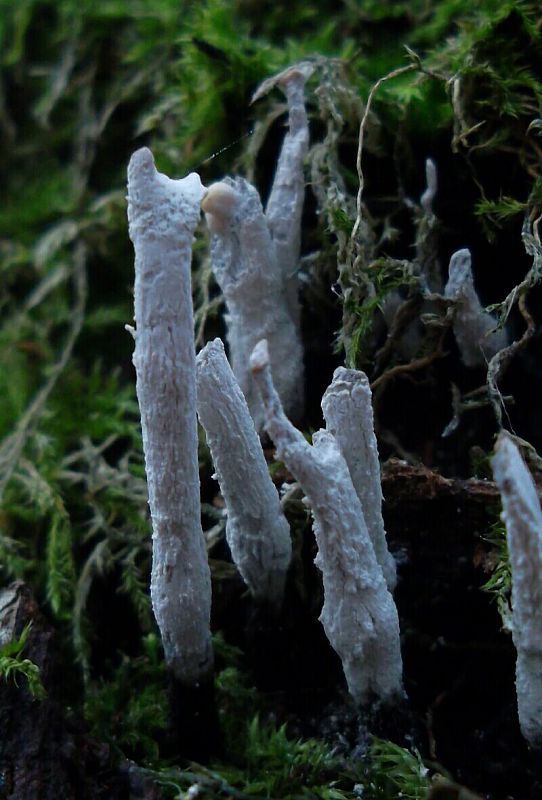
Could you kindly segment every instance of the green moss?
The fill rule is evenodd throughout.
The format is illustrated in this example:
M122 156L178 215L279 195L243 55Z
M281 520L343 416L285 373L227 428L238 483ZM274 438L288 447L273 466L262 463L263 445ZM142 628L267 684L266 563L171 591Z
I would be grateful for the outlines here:
M45 690L41 681L39 666L22 656L27 643L31 628L30 622L22 632L19 638L0 646L0 680L12 682L18 687L20 678L24 678L29 691L34 699L39 700L45 698Z
M111 745L118 756L134 759L145 765L153 765L159 757L159 741L167 727L168 713L165 673L162 650L158 635L153 633L142 638L142 654L136 658L124 656L107 680L93 681L88 684L85 706L85 716L96 738Z
M428 776L428 770L424 765L418 752L412 752L393 743L373 737L369 753L370 761L368 787L368 797L372 800L393 800L397 798L408 798L408 800L426 800L429 796L430 782Z
M487 569L490 573L490 578L481 586L482 590L490 594L496 603L505 630L511 631L512 625L511 593L512 585L512 576L508 550L506 531L505 525L500 520L493 524L489 531L483 538L492 546L488 558L486 559Z

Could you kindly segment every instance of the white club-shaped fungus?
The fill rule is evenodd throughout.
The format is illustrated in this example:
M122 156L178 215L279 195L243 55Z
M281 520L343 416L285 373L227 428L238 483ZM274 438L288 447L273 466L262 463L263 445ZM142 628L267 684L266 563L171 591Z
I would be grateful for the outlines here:
M197 402L199 419L204 428L227 510L226 536L234 561L253 596L278 610L282 602L286 575L291 556L291 543L289 525L281 509L278 493L271 480L260 442L246 402L227 360L221 339L217 339L207 344L197 356Z
M334 437L329 431L322 430L314 434L312 447L286 417L273 384L267 346L264 340L258 344L251 357L251 368L261 394L265 410L265 428L275 444L277 453L300 484L312 509L318 552L316 563L322 572L324 588L324 603L320 619L330 643L340 657L350 693L357 703L363 704L375 697L384 702L402 694L402 664L397 610L375 555L358 498L346 462Z
M452 255L449 266L449 277L444 292L445 297L455 302L453 325L454 333L463 363L468 367L484 366L494 355L508 344L505 330L496 330L497 320L482 307L474 286L470 251L463 248Z
M134 356L153 532L153 556L151 590L153 608L162 637L167 664L181 684L194 685L208 678L212 667L210 627L211 581L200 518L200 509L196 410L195 355L190 270L193 235L200 215L200 204L204 191L198 175L193 173L181 180L173 180L157 172L151 152L145 147L133 154L128 169L128 209L129 231L135 250L135 349Z
M260 399L247 366L253 347L262 338L267 338L273 363L277 374L277 388L289 414L295 418L301 416L303 391L302 347L299 332L290 314L283 275L279 268L275 250L257 190L241 177L235 180L229 179L211 186L202 205L206 213L211 229L217 231L218 224L222 230L211 237L211 258L213 270L227 303L226 324L232 369L244 395L258 433L263 429L263 412Z
M508 546L512 577L512 635L517 652L516 671L516 688L519 720L522 733L529 744L538 748L542 748L542 512L536 487L515 443L507 433L501 433L498 439L493 460L493 473L501 495L503 507L502 517L506 526Z
M270 194L266 205L265 214L274 244L278 263L284 277L287 299L291 317L298 327L300 314L299 297L299 285L297 273L301 247L301 223L305 192L304 161L307 155L309 142L309 130L304 93L306 81L313 71L313 66L306 61L288 68L270 80L265 82L253 98L252 103L272 85L276 84L286 96L288 107L288 130L283 142Z
M300 254L301 220L305 187L303 165L308 148L309 132L304 100L304 85L311 68L305 64L289 69L267 82L257 97L276 84L285 92L288 104L289 129L284 140L273 184L265 213L257 190L244 179L226 179L210 187L202 203L211 234L211 261L214 274L226 300L227 310L228 341L232 368L244 394L258 432L263 428L263 413L259 396L253 385L248 365L250 355L258 340L267 339L277 388L286 412L294 419L300 419L303 409L303 354L299 325L300 315L297 268Z
M327 430L332 433L347 463L353 485L360 501L364 517L377 560L384 574L388 588L392 593L396 584L396 567L394 559L388 550L382 512L382 497L380 468L377 443L374 428L371 392L367 376L361 371L341 367L335 370L332 382L323 396L322 404Z

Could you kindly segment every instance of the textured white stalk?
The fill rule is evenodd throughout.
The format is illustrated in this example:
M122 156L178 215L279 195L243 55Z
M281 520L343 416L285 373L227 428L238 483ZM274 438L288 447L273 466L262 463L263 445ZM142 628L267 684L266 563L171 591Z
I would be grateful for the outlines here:
M233 371L246 399L257 430L261 431L263 424L263 410L248 367L249 358L253 348L260 339L267 338L279 393L288 414L294 418L301 417L303 401L303 354L299 331L290 313L286 295L287 289L257 190L242 178L225 180L210 187L202 204L212 234L211 245L211 260L214 273L226 299L227 309L228 340Z
M308 151L309 139L309 131L304 94L305 84L313 69L311 65L302 63L286 70L276 77L276 85L280 87L286 97L288 106L288 131L283 142L271 190L265 212L271 235L275 246L278 263L283 272L290 313L295 322L299 324L300 309L298 296L299 288L297 273L301 247L301 222L305 191L304 162Z
M216 339L204 347L197 357L197 402L199 419L204 428L227 510L226 537L235 563L254 597L266 601L278 609L282 602L286 575L291 556L291 543L289 525L281 509L279 495L271 480L260 442L246 402L227 360L221 339Z
M193 173L181 180L172 180L156 171L151 151L143 147L132 156L128 169L128 215L130 236L135 247L135 350L133 359L137 376L137 392L141 415L145 459L153 533L153 556L151 594L154 612L161 632L167 663L177 679L192 686L208 676L212 666L210 628L211 582L200 518L199 477L198 471L194 337L190 273L193 234L199 218L203 189L198 175Z
M434 161L428 158L425 163L426 188L420 199L420 204L426 215L431 216L434 214L433 203L437 193L438 187L438 179L436 165Z
M495 330L497 322L493 316L482 307L474 286L470 250L462 249L452 255L449 266L449 278L444 291L444 296L456 302L453 321L453 330L463 362L467 367L484 366L488 360L508 344L505 330Z
M494 476L502 497L503 509L502 517L506 527L512 578L512 635L517 652L516 673L516 687L520 727L525 738L532 747L542 748L542 513L537 489L515 443L506 433L501 433L497 442L493 463Z
M397 611L374 552L364 519L359 499L353 486L348 467L332 434L328 431L320 431L313 436L313 447L287 419L273 385L266 343L261 341L252 354L251 367L265 406L267 431L275 443L277 453L303 488L313 512L315 534L319 552L316 562L323 574L324 604L320 618L329 641L340 657L350 693L356 702L365 703L373 696L386 701L402 692L402 665Z
M425 163L426 188L421 197L416 222L415 262L419 267L422 280L422 288L426 292L442 294L443 283L438 255L438 236L439 224L434 212L433 202L437 194L438 186L438 179L436 165L432 159L427 159ZM429 301L426 305L429 312L434 308Z
M327 428L333 435L348 466L353 485L360 501L364 517L377 560L383 572L390 592L394 590L396 583L396 564L388 549L382 513L382 502L381 477L377 443L374 428L371 391L367 377L363 372L341 367L335 370L332 382L323 396L322 406Z

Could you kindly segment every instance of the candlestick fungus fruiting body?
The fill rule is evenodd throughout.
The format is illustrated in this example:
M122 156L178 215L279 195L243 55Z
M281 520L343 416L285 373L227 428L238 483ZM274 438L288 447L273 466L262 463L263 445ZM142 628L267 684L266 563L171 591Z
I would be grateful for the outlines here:
M301 242L301 220L305 188L303 164L308 148L309 135L307 116L304 103L304 85L310 69L301 65L290 69L265 84L263 91L267 91L272 85L278 85L287 97L289 128L283 143L270 195L265 213L257 190L244 179L226 179L210 187L202 203L211 235L211 264L227 304L227 334L232 368L244 394L258 431L263 428L263 410L248 367L250 355L257 342L263 338L267 340L277 388L287 414L294 419L302 418L304 383L303 356L300 329L299 283L297 273Z
M291 556L291 543L289 525L281 509L278 493L272 482L258 436L246 402L227 360L221 339L216 339L207 344L197 356L198 415L206 435L227 511L226 535L233 559L253 596L278 610L282 603L286 575Z
M195 684L207 678L212 668L210 625L211 582L201 524L197 446L195 355L190 270L193 235L200 215L200 203L204 191L198 175L193 173L181 180L173 180L157 172L151 152L145 147L133 154L128 169L128 215L130 236L135 247L135 348L134 357L153 533L153 556L151 590L153 609L161 632L167 664L181 683Z
M387 547L386 534L381 510L383 501L377 443L374 428L371 391L367 377L363 372L339 367L334 373L332 382L323 396L322 405L327 428L333 435L348 466L353 485L362 507L364 517L377 560L384 574L388 588L392 593L396 584L396 567L395 562Z
M542 513L537 489L516 445L511 437L503 432L498 439L493 460L494 477L501 493L503 508L502 517L506 527L508 546L512 577L512 635L517 652L516 671L516 687L520 727L527 742L534 747L542 748Z
M251 357L251 368L265 407L265 427L277 449L277 453L300 484L306 495L314 516L314 528L318 549L317 564L322 572L324 588L324 604L320 618L329 641L340 657L349 690L356 703L364 704L374 697L386 702L402 694L402 667L397 610L375 555L358 497L354 488L346 462L334 437L329 431L323 430L313 435L313 446L287 419L272 381L270 362L267 346L264 340L258 344Z

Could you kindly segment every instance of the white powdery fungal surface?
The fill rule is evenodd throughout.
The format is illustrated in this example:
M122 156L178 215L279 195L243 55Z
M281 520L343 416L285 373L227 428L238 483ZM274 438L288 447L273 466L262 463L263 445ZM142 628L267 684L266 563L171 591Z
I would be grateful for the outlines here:
M542 513L536 486L513 440L505 433L500 434L493 459L493 473L502 497L503 509L502 517L505 522L512 575L512 635L517 652L516 671L516 687L520 727L525 738L532 747L542 748Z
M360 371L340 367L335 370L332 382L323 396L322 407L327 428L333 435L348 466L353 485L360 501L364 517L377 560L384 574L388 588L392 593L396 584L396 564L388 549L382 513L382 502L381 477L377 443L374 428L371 392L367 376Z
M301 417L303 401L303 352L298 328L291 315L287 298L287 288L257 190L242 178L228 179L211 186L202 204L213 235L211 241L211 260L214 273L226 299L228 312L226 317L232 369L244 395L258 433L263 429L263 410L248 367L250 355L257 342L263 338L267 338L279 394L288 414L294 418Z
M265 213L271 235L275 246L277 261L283 273L286 289L286 294L292 320L299 326L300 308L298 295L299 289L297 273L301 247L301 223L305 191L304 162L308 152L309 138L308 118L306 113L304 92L306 80L313 72L312 64L302 63L286 70L274 79L276 84L286 96L288 107L288 131L283 142L271 190L266 207Z
M301 221L305 191L304 162L308 150L309 133L304 94L305 82L314 69L309 63L303 63L292 67L265 82L255 94L253 101L277 85L286 96L288 107L288 129L282 147L265 214L257 190L243 179L227 179L211 186L202 204L211 233L211 259L213 271L226 299L227 309L228 339L232 368L244 394L258 432L263 428L263 413L259 396L254 388L248 365L251 352L258 341L267 338L276 387L287 414L294 419L300 419L303 411L304 370L300 328L299 282L297 273L301 242Z
M428 215L433 215L433 202L436 196L438 188L438 176L435 162L431 159L426 159L425 165L426 187L420 199L420 204L424 212Z
M291 556L291 543L289 525L281 509L279 495L271 480L260 442L246 402L227 360L221 339L215 339L204 347L197 357L197 402L200 421L204 428L227 510L226 537L235 563L254 597L279 609L282 602L286 575Z
M373 696L385 702L402 693L402 667L397 610L375 555L365 522L359 499L353 486L348 467L332 434L328 431L320 431L313 436L313 447L287 419L273 385L266 343L261 341L252 354L251 367L261 393L266 413L266 429L276 445L277 453L302 487L312 508L318 551L316 563L322 572L324 588L324 603L320 619L329 641L340 657L350 693L357 703L367 703Z
M135 250L135 350L133 359L137 376L137 392L141 415L145 459L153 533L153 555L151 594L154 612L161 632L167 663L177 679L191 686L208 677L212 664L210 626L211 582L200 518L194 339L190 271L193 234L199 218L201 197L204 191L198 175L193 173L181 180L172 180L156 171L152 154L146 147L132 155L128 169L128 209L129 231Z
M467 367L485 366L486 362L507 345L507 338L505 330L495 330L497 322L493 316L482 307L474 286L470 250L462 249L452 255L449 266L449 278L444 291L444 296L456 302L453 321L453 330L463 362Z

